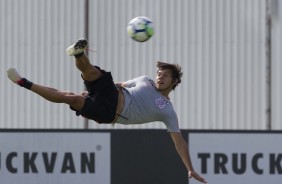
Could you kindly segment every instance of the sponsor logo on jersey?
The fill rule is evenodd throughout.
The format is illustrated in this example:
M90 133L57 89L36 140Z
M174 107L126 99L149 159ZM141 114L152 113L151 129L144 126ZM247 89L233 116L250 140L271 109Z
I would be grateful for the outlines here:
M162 97L159 98L155 100L155 104L156 104L158 108L162 109L167 106L170 105L171 105L171 103Z

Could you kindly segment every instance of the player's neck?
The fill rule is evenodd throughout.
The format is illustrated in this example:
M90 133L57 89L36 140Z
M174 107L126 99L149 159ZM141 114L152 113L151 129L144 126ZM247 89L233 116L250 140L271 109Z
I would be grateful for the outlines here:
M158 90L162 95L163 96L167 99L170 100L169 95L170 91L171 93L171 88L170 90L166 89L168 90Z

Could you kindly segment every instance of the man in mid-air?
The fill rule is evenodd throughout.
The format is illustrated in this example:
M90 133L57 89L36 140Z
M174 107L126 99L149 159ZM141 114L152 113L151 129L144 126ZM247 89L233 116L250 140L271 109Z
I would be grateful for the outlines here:
M7 72L8 78L15 83L39 95L49 101L56 103L64 103L69 105L77 114L100 123L138 124L147 123L155 121L161 121L166 125L167 129L170 134L178 153L187 169L189 178L190 176L201 182L206 183L205 179L198 175L193 168L187 144L182 135L179 128L177 115L170 100L169 95L172 90L174 90L181 81L182 74L180 65L161 62L157 62L157 74L155 82L147 76L141 76L125 82L114 83L111 73L91 64L88 57L84 52L87 48L88 43L86 39L80 39L67 49L67 54L75 57L75 63L77 68L81 71L81 75L87 90L79 94L66 91L62 91L49 87L33 83L20 75L15 68L10 68Z

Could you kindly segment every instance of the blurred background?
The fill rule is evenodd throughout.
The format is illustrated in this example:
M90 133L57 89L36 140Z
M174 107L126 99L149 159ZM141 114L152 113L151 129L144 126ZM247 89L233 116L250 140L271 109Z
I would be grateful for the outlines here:
M75 67L73 58L66 55L65 49L80 38L84 37L89 40L89 47L97 52L88 52L91 62L111 72L116 82L125 81L141 75L148 75L154 79L156 72L156 61L162 61L181 64L184 73L182 82L170 96L178 115L181 129L282 130L282 98L281 61L282 37L281 33L282 13L282 2L277 0L175 0L59 0L0 0L0 56L1 60L0 95L0 128L39 128L112 129L111 125L98 125L94 122L76 116L67 105L51 103L34 94L11 83L6 76L6 70L10 67L16 67L21 75L36 83L41 84L68 91L80 93L84 88L79 72ZM147 16L153 20L155 31L155 35L148 41L144 43L138 43L129 38L126 31L128 21L137 16ZM158 122L143 125L133 126L116 125L114 129L134 128L139 129L165 129L164 125Z

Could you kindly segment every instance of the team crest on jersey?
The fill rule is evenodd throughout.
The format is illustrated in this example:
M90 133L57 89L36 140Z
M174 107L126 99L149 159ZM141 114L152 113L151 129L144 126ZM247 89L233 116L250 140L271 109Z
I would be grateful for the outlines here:
M161 108L167 107L165 106L172 104L170 102L166 100L162 97L161 97L157 99L156 98L155 102L158 107L158 108L163 109Z

